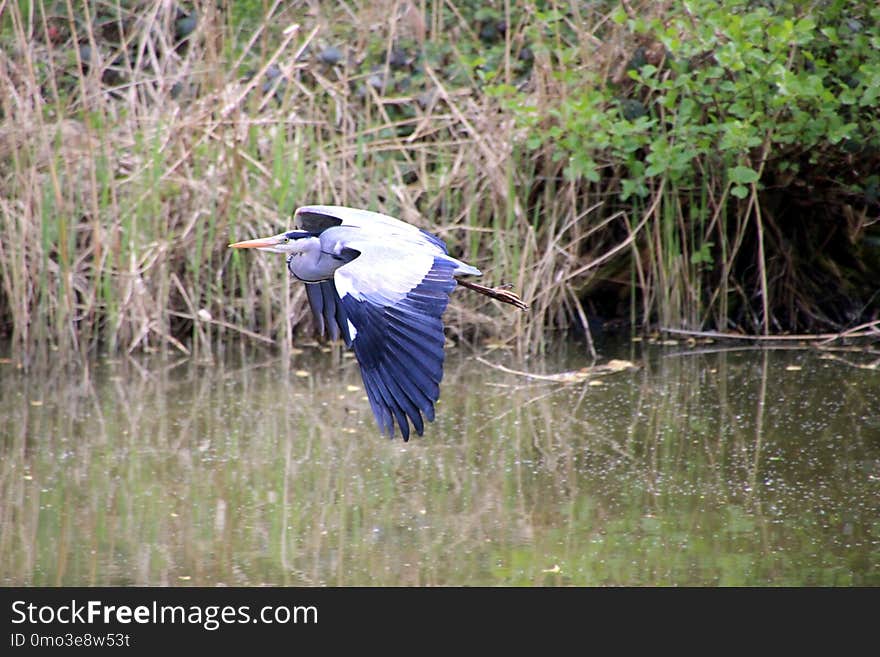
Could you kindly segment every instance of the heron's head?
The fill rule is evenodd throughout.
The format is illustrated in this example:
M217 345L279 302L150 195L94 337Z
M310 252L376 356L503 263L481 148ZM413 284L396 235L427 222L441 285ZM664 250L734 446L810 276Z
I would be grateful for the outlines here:
M243 241L235 243L229 244L229 248L253 248L264 251L285 254L289 254L302 252L308 239L315 236L307 231L293 230L269 237Z

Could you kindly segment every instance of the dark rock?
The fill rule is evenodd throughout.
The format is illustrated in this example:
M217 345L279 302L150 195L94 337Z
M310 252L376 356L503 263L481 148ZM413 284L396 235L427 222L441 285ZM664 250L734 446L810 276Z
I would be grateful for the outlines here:
M322 50L318 55L318 60L323 64L329 66L334 66L340 63L343 59L343 54L341 50L334 46L328 46Z

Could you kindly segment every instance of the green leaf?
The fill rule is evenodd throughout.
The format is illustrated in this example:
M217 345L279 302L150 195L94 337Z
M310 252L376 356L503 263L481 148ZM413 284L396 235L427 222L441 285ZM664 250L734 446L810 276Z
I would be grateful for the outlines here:
M714 242L704 242L699 249L693 252L690 259L691 263L695 265L704 264L711 265L714 261L711 250L714 245Z
M728 176L730 181L739 185L755 183L759 178L758 173L749 167L739 165L728 170Z

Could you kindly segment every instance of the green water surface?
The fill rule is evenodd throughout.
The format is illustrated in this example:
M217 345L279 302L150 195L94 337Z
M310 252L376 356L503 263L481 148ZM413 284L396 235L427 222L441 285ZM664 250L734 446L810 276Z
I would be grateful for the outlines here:
M81 366L18 368L13 357L0 365L0 585L17 585L880 585L880 376L861 355L807 350L733 350L635 344L604 350L602 356L630 359L638 368L584 381L576 372L589 364L581 346L568 345L546 358L517 359L510 351L479 352L450 349L435 423L408 443L379 436L353 360L339 349L310 349L283 362L277 352L236 350L207 362L156 357L99 361ZM487 365L551 376L539 380Z

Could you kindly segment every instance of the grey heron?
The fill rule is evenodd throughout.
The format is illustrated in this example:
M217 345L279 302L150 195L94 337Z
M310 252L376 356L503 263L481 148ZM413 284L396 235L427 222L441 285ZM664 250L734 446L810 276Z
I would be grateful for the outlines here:
M424 432L424 420L432 421L443 373L445 336L441 319L456 283L525 310L525 304L513 293L503 289L488 288L460 277L482 275L478 269L448 255L444 242L436 236L400 220L376 212L340 206L313 205L295 210L294 229L269 237L232 243L231 248L251 248L286 255L287 268L294 277L306 284L307 297L320 334L343 341L354 350L371 408L381 432L393 438L395 419L405 442L410 438L410 424L420 436Z

